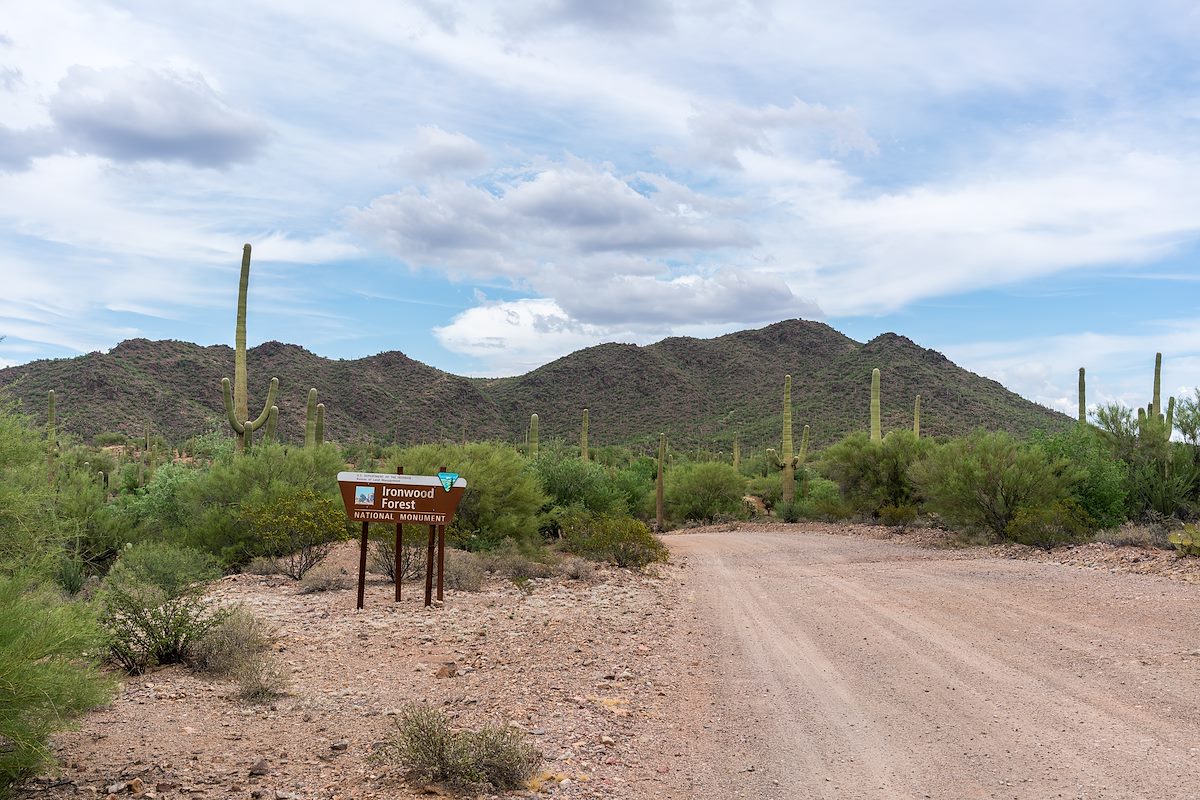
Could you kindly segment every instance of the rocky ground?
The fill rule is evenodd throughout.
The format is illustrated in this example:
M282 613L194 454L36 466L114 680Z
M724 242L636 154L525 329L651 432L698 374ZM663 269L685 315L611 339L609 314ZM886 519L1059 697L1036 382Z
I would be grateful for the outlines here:
M438 789L408 783L400 770L371 756L394 732L396 717L409 702L438 705L462 728L494 723L514 726L543 753L545 762L531 794L554 797L683 798L705 796L716 784L713 774L737 765L713 764L711 717L717 676L736 669L735 653L719 653L695 602L694 569L685 557L643 575L606 567L583 579L532 579L524 587L493 577L480 592L448 592L443 606L424 610L416 586L406 587L402 603L392 602L392 585L375 576L368 585L365 611L356 611L353 589L300 595L292 581L276 576L235 575L215 583L211 596L222 604L239 604L275 627L276 655L290 671L290 693L266 705L238 700L234 685L172 667L124 680L115 702L53 740L60 769L27 785L19 795L26 798L331 798L419 797ZM938 560L1005 558L1056 562L1096 571L1149 573L1171 581L1200 582L1200 564L1165 551L1094 544L1045 552L1009 545L961 549L944 532L830 524L789 526L742 524L739 532L803 532L890 540L938 551ZM333 563L353 566L354 551L346 550ZM710 534L734 528L714 526L692 532Z

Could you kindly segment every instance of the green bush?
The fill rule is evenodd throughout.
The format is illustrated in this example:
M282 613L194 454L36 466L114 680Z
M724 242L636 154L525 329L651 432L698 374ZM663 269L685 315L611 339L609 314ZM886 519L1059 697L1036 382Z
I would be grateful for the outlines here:
M220 574L212 558L200 552L163 543L146 542L132 547L123 553L104 580L100 590L101 620L107 629L110 656L114 662L131 673L137 674L156 664L177 663L186 659L193 644L223 619L227 612L216 610L202 598L203 582Z
M665 476L664 501L667 513L672 519L701 521L721 519L742 518L748 516L745 501L746 480L731 465L717 462L705 462L682 465L673 469Z
M384 453L386 467L380 471L393 472L399 465L408 474L436 475L439 467L445 466L467 480L467 487L448 532L450 540L469 550L490 550L507 539L530 544L538 540L538 513L545 501L545 496L527 462L512 446L502 443L481 442L464 445L450 444L434 444L403 448L389 448Z
M396 734L378 752L378 758L407 770L412 781L422 783L437 782L459 791L505 791L524 788L542 762L542 756L536 749L522 741L522 733L510 727L487 726L477 731L452 731L448 718L440 710L420 705L410 705L398 716Z
M1102 528L1115 528L1126 520L1127 484L1127 464L1113 457L1112 449L1099 430L1089 425L1079 425L1066 432L1048 438L1040 443L1049 457L1067 459L1081 473L1069 492L1078 506L1092 519L1095 526Z
M879 509L879 520L881 524L886 526L903 528L913 523L917 516L917 508L913 505L908 505L894 506L888 505Z
M919 439L909 430L890 431L880 442L872 442L867 434L862 432L852 434L822 453L821 466L826 475L837 482L846 501L859 513L875 516L885 507L917 506L920 500L918 489L911 475L912 466L925 458L932 446L930 439Z
M83 605L59 601L55 593L21 578L0 575L0 796L5 796L16 783L34 773L49 760L48 737L55 731L67 726L73 717L110 701L113 685L97 671L92 657L100 640L98 627Z
M854 509L842 498L839 486L833 481L811 474L806 480L804 494L794 504L795 512L800 519L828 521L845 519L854 515Z
M545 534L554 536L560 533L562 515L569 509L580 508L592 514L605 515L623 515L629 512L629 497L619 489L604 467L596 463L583 461L563 448L542 448L539 458L533 462L533 469L548 499L542 510L541 530Z
M1049 507L1019 508L1005 529L1005 537L1011 541L1047 550L1064 545L1083 541L1087 539L1094 522L1077 502L1070 498L1053 503Z
M0 394L0 568L28 568L48 572L56 567L61 554L62 536L56 522L54 497L48 483L45 442L29 417L18 413L16 405Z
M627 517L592 516L578 511L564 519L562 546L565 550L595 561L605 561L620 567L640 570L652 563L667 560L668 550L643 522Z
M998 537L1003 537L1018 511L1041 512L1067 500L1078 473L1065 459L1050 458L1038 445L1021 445L1009 434L979 430L967 437L951 441L934 450L928 458L914 467L914 477L927 497L927 506L953 524L988 530Z
M759 497L769 513L775 510L782 518L783 514L779 507L782 502L782 472L775 471L766 476L757 476L750 479L747 484L747 494Z
M266 553L280 563L285 574L298 580L327 556L335 543L349 539L351 532L342 503L328 496L319 494L310 488L301 488L286 486L242 504L239 515L253 535L259 538Z
M345 467L337 449L329 444L311 448L291 448L275 444L262 444L245 453L219 459L195 481L188 482L179 489L179 508L186 522L174 538L191 547L217 555L227 567L241 567L257 556L270 554L264 542L245 522L241 512L243 506L269 503L273 497L285 496L294 491L309 490L334 502L341 502L335 475Z

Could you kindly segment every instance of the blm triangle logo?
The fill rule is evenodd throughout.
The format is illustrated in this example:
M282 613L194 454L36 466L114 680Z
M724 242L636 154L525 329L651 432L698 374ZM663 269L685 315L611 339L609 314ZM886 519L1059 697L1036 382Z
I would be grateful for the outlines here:
M459 477L458 473L448 472L439 472L437 476L443 487L447 492L451 490L455 482Z

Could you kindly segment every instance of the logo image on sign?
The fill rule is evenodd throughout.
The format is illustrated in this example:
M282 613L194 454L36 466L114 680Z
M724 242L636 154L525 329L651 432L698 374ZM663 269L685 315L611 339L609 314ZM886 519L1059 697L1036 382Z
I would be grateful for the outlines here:
M437 476L441 483L444 489L448 492L451 490L455 482L459 477L458 473L448 472L439 472Z
M375 500L375 486L356 486L355 493L355 505L373 505Z

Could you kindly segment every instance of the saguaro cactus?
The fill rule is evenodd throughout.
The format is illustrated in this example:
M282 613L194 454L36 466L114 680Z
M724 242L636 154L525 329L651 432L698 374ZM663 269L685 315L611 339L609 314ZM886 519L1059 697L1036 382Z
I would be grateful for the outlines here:
M880 442L882 438L881 430L880 407L880 370L876 368L872 370L871 387L870 414L870 439L874 442Z
M659 442L657 470L656 485L656 526L659 531L663 531L665 523L664 500L664 463L666 455L666 440L665 433L660 433Z
M1162 413L1161 402L1161 376L1162 356L1161 352L1156 353L1155 362L1152 401L1152 413L1156 416Z
M919 438L920 432L921 395L917 394L915 398L914 407L914 424L913 431L915 437Z
M794 498L794 472L799 460L793 455L793 438L791 396L791 374L785 376L783 396L783 420L781 453L777 455L772 448L768 450L768 455L776 468L783 470L782 483L782 500L786 503L792 502Z
M581 457L583 461L589 461L588 436L588 428L589 420L588 409L584 407L583 411L582 422L581 445Z
M529 456L535 460L538 456L538 423L539 421L538 414L534 413L530 417L529 440Z
M1086 422L1086 389L1085 368L1080 366L1078 374L1078 421L1081 425Z
M49 390L48 395L47 428L47 458L48 480L50 485L54 485L55 461L57 450L56 419L56 396L54 390Z
M272 405L269 410L268 417L264 433L264 441L269 442L274 442L276 434L278 415L278 406Z
M323 427L324 405L317 402L318 392L316 388L310 388L308 395L306 417L305 447L309 448L318 446L323 443Z
M735 470L740 470L740 448L739 437L735 433L732 448L732 463Z
M228 419L236 436L237 450L242 452L252 442L253 434L266 423L270 409L274 405L278 386L278 378L272 378L267 398L261 414L252 421L249 416L248 405L246 360L246 313L251 251L251 244L244 244L241 266L235 335L235 373L231 397L231 386L228 378L222 378L224 402Z
M805 464L809 443L810 431L810 426L806 424L803 429L800 447L796 458L797 462L797 466Z

